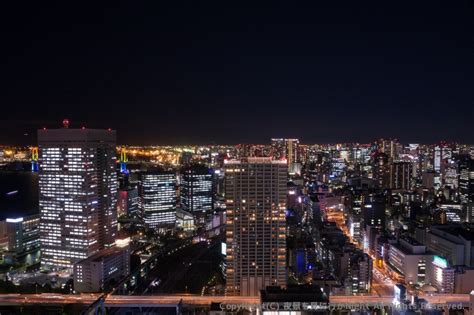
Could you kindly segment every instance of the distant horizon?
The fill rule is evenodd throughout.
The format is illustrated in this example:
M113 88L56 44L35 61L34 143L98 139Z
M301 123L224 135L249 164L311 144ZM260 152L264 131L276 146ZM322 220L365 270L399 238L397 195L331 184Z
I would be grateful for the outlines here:
M148 144L126 143L117 141L116 146L153 147L159 146L166 147L180 146L184 147L187 146L231 146L246 145L267 146L271 146L270 138L267 143L257 142L224 143L211 142L193 143L160 143ZM368 142L352 141L326 142L302 142L300 138L282 138L285 139L299 139L299 145L307 146L320 145L340 145L355 144L363 146L366 145L370 145L377 141L378 139L391 140L390 138L374 138L374 140ZM468 143L457 141L440 140L435 142L406 142L397 140L396 142L402 145L408 145L412 144L424 146L438 145L442 143L449 145L455 145L474 146L474 143ZM15 147L37 146L37 143L25 143L21 144L17 143L0 143L0 147L10 146ZM93 128L97 130L101 128Z

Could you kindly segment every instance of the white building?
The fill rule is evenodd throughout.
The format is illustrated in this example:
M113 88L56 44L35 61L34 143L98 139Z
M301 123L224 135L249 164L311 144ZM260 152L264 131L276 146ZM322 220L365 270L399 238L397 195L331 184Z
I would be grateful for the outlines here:
M432 262L431 279L432 284L437 288L439 293L454 293L455 281L455 271L453 268L449 268L447 260L439 256L435 256Z
M116 160L116 132L111 130L83 129L68 129L66 124L64 129L38 130L39 158L39 189L41 266L48 269L65 268L72 268L75 262L89 257L100 250L114 245L117 228L116 208L117 196L117 176L115 168Z
M432 263L433 259L433 255L426 252L426 247L415 240L410 238L405 239L400 239L398 244L392 244L390 245L388 261L388 267L404 277L406 283L423 284L427 281L427 265Z
M129 239L127 240L117 240L117 246L99 251L99 252L88 258L77 262L74 266L74 290L79 293L90 292L99 292L104 290L111 280L115 280L117 282L122 278L126 276L130 273L130 251L128 243Z

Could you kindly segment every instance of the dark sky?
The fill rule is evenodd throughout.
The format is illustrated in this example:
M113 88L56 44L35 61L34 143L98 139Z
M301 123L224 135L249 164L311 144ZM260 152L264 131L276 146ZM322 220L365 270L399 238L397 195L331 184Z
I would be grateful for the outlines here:
M474 1L300 1L244 2L238 1L103 1L85 2L64 0L54 4L43 1L9 1L1 4L1 43L0 143L35 142L35 129L45 126L56 127L65 116L75 125L118 129L119 143L142 144L222 143L268 142L270 137L298 137L305 143L358 141L365 142L380 137L396 137L402 141L432 143L444 139L474 144Z

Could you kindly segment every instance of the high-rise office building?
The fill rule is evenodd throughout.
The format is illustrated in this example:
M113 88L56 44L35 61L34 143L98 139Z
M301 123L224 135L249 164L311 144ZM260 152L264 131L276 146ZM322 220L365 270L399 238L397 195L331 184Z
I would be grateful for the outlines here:
M443 146L436 146L434 147L433 158L433 167L434 171L439 172L441 171L442 162L443 158Z
M117 176L115 168L116 160L116 132L109 130L87 129L70 129L66 123L64 129L38 130L39 160L39 192L40 226L41 264L43 268L72 268L74 263L90 256L102 249L114 246L117 229L116 205L117 199Z
M468 155L463 155L459 157L459 189L460 201L464 206L466 210L466 222L474 222L474 160Z
M212 170L203 165L193 165L183 170L181 185L180 199L182 208L187 211L192 213L197 212L207 212L213 210L213 177Z
M140 174L139 189L139 207L141 215L144 219L145 227L149 229L170 227L175 225L176 219L176 204L177 200L176 181L176 175L174 172L159 170L150 170Z
M240 160L228 160L225 164L225 188L226 205L227 271L226 269L227 280L226 295L257 296L260 290L271 285L286 286L286 221L285 217L287 181L287 166L286 161L276 161L269 158L248 158Z
M137 187L125 187L127 188L120 189L118 194L117 213L119 217L123 215L133 217L137 217L139 213L138 212L138 206L139 202L138 189Z
M362 213L364 221L364 228L368 225L376 227L380 227L385 228L385 203L383 195L368 195L364 200L364 205L362 209Z
M389 156L384 153L376 153L373 158L374 173L373 177L376 181L377 186L381 189L385 189L389 188L390 184L390 171Z
M397 190L409 190L412 188L413 172L413 164L410 162L395 162L390 165L390 188Z
M383 153L392 161L398 158L398 154L400 149L400 144L399 144L397 139L380 139L376 141L376 144L377 152L382 153Z

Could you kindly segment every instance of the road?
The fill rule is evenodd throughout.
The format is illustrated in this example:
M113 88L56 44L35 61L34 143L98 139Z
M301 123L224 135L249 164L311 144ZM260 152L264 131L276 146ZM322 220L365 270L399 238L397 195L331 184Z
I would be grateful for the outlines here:
M375 257L369 254L373 260L372 281L371 292L379 296L393 296L393 290L395 282L391 279L385 270L380 268L376 267L375 262ZM345 223L344 216L344 212L338 209L336 210L330 208L326 208L327 220L333 222L338 226L354 245L356 245L359 249L363 250L358 243L353 240Z
M188 294L166 294L168 295L144 296L132 296L110 295L106 297L105 303L105 307L135 306L174 306L181 302L185 305L194 305L199 306L210 305L211 302L217 302L227 304L260 304L260 297L218 296L204 296ZM65 295L58 294L0 294L0 305L46 304L83 304L87 305L93 303L99 296L99 294ZM330 303L349 303L356 304L377 303L388 304L392 303L393 296L383 296L368 295L364 296L330 296ZM467 307L470 298L469 294L439 294L441 295L426 296L422 297L432 304L461 303Z

